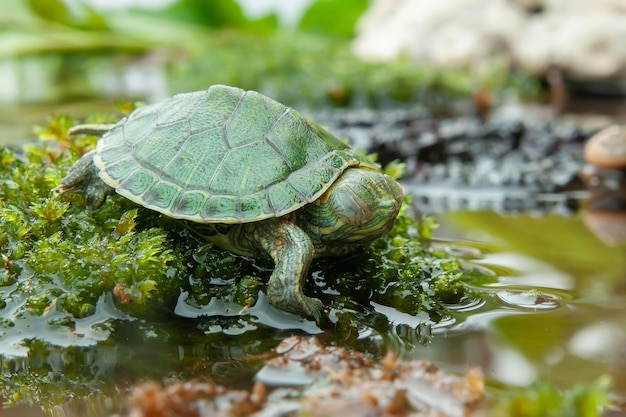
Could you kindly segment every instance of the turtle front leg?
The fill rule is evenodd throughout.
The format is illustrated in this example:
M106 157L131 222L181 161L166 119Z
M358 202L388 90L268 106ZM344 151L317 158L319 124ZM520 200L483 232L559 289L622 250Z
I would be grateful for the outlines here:
M277 308L294 313L312 317L319 323L323 306L320 300L306 296L303 292L303 284L314 254L314 246L309 236L301 229L292 222L282 219L259 222L256 226L254 233L255 239L264 251L270 255L275 263L275 269L269 280L267 288L267 296L270 303Z

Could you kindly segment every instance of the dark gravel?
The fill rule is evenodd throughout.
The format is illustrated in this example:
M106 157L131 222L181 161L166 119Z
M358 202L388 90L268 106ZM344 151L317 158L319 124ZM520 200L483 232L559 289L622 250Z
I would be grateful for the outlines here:
M544 211L568 213L576 209L581 199L589 194L579 172L585 163L583 157L583 144L596 131L586 131L570 123L543 120L520 111L509 113L502 111L485 121L472 117L437 119L424 109L404 109L378 110L365 109L361 110L335 110L312 116L339 137L347 138L357 148L377 153L382 164L398 159L404 161L407 167L402 183L406 192L412 194L415 202L422 211L435 212L452 209L511 211Z

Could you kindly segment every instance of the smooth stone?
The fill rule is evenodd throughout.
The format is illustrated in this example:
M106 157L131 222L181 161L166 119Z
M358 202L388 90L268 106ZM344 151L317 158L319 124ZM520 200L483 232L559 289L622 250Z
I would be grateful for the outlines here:
M585 146L584 152L585 158L589 163L602 168L611 169L626 169L626 126L614 125L606 128L597 133L589 139Z

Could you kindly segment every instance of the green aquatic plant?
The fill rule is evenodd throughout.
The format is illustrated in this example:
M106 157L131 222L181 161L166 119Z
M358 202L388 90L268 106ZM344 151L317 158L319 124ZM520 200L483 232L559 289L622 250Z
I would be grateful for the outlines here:
M173 290L180 287L185 269L175 250L167 244L167 233L158 227L137 227L138 208L121 200L108 204L97 212L86 211L78 196L60 197L51 191L79 155L74 148L65 153L59 153L46 146L35 145L19 150L4 149L0 150L0 250L3 260L0 271L3 327L14 327L19 321L56 312L62 314L54 320L58 323L93 315L97 304L103 295L114 290L116 305L128 313L144 309L154 301L171 300ZM64 118L55 118L53 125L64 125Z
M578 384L569 389L561 389L546 381L539 381L528 387L511 389L505 392L501 392L495 399L494 409L492 415L498 417L599 417L603 415L603 408L611 404L610 393L612 385L611 378L605 375L587 383Z
M118 217L108 218L96 227L85 216L72 213L68 204L47 200L40 204L31 204L28 218L13 205L0 210L0 227L9 232L1 241L5 260L0 295L3 300L3 321L0 334L24 333L25 329L37 323L50 325L52 334L28 332L24 336L51 340L48 336L54 337L54 328L62 326L79 338L86 335L76 335L77 320L96 315L97 308L108 294L114 294L115 307L129 314L140 313L153 306L171 300L174 288L180 286L183 268L174 251L166 247L166 233L155 228L138 231L133 230L137 209L130 209ZM98 313L99 321L91 326L101 325L121 315L114 310L104 315ZM61 221L60 214L68 215L69 220Z

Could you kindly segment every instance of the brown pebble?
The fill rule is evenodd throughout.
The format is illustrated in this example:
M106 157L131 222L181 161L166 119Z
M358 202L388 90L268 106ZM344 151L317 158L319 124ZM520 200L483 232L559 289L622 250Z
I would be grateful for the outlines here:
M626 169L626 126L613 125L606 128L597 133L589 139L585 146L584 153L586 160L590 163L599 167L609 169Z
M626 243L626 187L623 189L600 192L592 194L585 204L586 209L583 213L583 220L588 229L594 233L597 237L609 246L617 246Z

